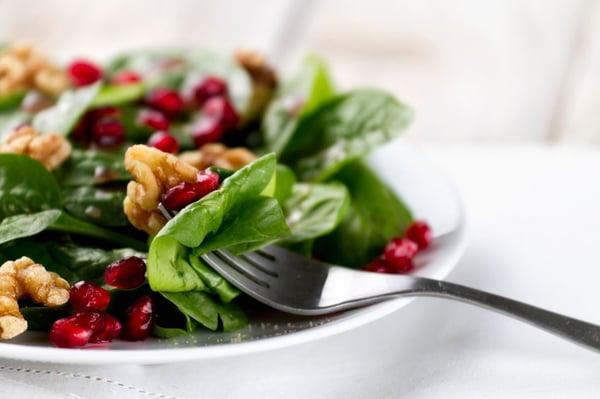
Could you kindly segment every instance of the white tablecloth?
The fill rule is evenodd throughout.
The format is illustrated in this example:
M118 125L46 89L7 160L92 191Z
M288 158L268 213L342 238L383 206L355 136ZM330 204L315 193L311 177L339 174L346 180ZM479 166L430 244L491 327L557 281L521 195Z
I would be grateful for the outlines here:
M418 299L409 306L386 318L346 333L319 341L276 351L219 360L158 366L137 366L99 367L61 366L0 360L0 398L37 398L273 398L468 398L472 397L509 398L600 397L600 356L503 316L462 304L433 299ZM597 282L600 277L600 151L539 148L461 148L426 148L426 153L456 181L465 199L471 230L470 244L464 257L449 279L523 300L561 312L600 323L600 293Z

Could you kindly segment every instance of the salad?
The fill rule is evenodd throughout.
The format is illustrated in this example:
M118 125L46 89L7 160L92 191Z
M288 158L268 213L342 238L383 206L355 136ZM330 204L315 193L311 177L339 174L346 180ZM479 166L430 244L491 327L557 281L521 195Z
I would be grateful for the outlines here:
M338 90L324 62L316 56L307 57L293 76L282 80L260 55L249 51L226 55L204 50L138 50L120 54L104 64L78 58L61 67L27 44L0 45L0 339L9 339L28 330L43 330L57 347L75 347L107 343L114 339L143 340L150 336L168 338L189 334L201 328L231 332L249 323L240 292L201 260L200 255L219 248L241 253L275 243L309 257L374 272L405 273L412 269L412 257L431 242L431 229L423 221L414 221L408 208L362 159L372 150L398 136L412 120L412 111L385 91L374 89Z

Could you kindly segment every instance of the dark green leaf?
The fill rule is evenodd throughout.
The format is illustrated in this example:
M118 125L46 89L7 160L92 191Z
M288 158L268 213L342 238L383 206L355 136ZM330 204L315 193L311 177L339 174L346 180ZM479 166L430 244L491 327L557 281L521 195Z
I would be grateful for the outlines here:
M0 223L0 244L2 244L20 238L32 236L44 230L61 216L61 211L56 209L47 210L35 213L9 216L3 219Z
M100 89L101 83L97 83L83 88L66 91L62 94L55 105L37 114L33 120L33 127L38 131L44 133L57 133L65 135L69 134L76 123L83 114L90 106Z
M63 190L64 206L67 211L74 216L80 219L104 226L124 226L128 225L128 221L123 211L123 202L126 195L124 190L111 190L90 186L84 186L76 188L70 188Z
M28 330L43 331L49 331L53 323L60 318L66 317L70 314L66 306L56 308L52 307L26 306L20 309L21 314L23 315L28 324Z
M82 235L101 239L107 242L130 247L137 250L144 251L147 249L147 244L129 236L80 220L63 212L59 218L53 223L49 227L50 230Z
M224 331L233 331L241 328L247 325L248 321L243 311L235 304L231 302L226 304L221 304L218 300L203 292L193 291L188 292L176 293L161 293L182 312L211 330L216 330L219 326L219 320L220 320Z
M363 89L336 96L300 120L287 144L281 153L281 161L292 166L302 180L322 181L332 175L347 162L362 157L375 147L388 141L400 134L412 119L412 111L389 94L377 90Z
M348 192L344 185L337 183L314 184L306 183L298 183L294 185L292 194L284 203L284 209L287 223L292 233L291 237L285 240L286 243L310 240L328 234L338 226L345 216L350 204Z
M32 213L50 209L62 209L62 204L59 188L52 174L45 169L42 164L27 156L12 154L0 154L0 220L11 215Z
M92 150L73 150L70 158L55 172L58 180L63 187L74 187L99 185L114 182L125 182L131 179L130 174L126 171L122 154L104 151Z
M299 119L318 107L332 97L335 93L334 85L324 62L316 56L310 56L305 59L300 69L292 79L284 84L267 110L263 123L262 130L264 144L269 151L279 152L283 150L294 133Z
M332 178L345 184L351 195L351 206L341 225L332 233L316 241L315 252L324 260L343 265L354 267L362 266L380 254L384 246L391 238L402 234L412 219L410 212L393 191L389 188L362 162L356 161L347 164Z

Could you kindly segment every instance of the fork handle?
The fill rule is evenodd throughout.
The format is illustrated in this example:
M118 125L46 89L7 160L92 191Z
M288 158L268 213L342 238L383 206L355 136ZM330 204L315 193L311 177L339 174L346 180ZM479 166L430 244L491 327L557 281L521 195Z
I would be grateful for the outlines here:
M475 305L501 313L515 318L592 350L600 351L600 326L553 312L518 301L472 288L448 282L424 278L417 278L411 292L402 292L403 296L417 296L438 297L451 299Z

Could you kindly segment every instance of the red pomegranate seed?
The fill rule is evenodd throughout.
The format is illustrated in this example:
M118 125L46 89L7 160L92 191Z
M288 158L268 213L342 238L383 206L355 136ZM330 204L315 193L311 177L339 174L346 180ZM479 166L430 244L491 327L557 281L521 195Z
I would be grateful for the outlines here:
M135 288L143 284L145 280L146 265L143 259L135 256L131 256L114 262L107 266L104 273L104 279L107 284L113 287L124 289L128 289Z
M88 60L84 59L77 59L70 63L67 69L70 78L74 86L79 87L89 85L101 79L103 73L101 68L94 63Z
M376 258L367 265L364 269L365 271L381 273L387 273L390 271L387 264L385 263L383 259L379 258Z
M158 88L151 91L147 96L146 101L149 106L161 111L168 116L173 117L180 113L183 109L184 105L184 101L178 92L174 90L166 88Z
M157 110L149 109L142 109L138 114L136 120L137 124L143 126L156 130L169 130L170 123L166 116L161 112Z
M125 339L133 341L144 340L150 335L154 320L154 304L152 299L149 296L145 295L137 299L130 307L127 312L127 317L124 326L123 335Z
M202 105L210 98L218 96L225 97L228 95L228 91L227 84L221 79L215 76L207 76L193 88L193 92L194 98L199 105Z
M192 136L194 140L195 145L199 148L208 143L217 142L220 140L224 132L223 125L219 120L215 118L201 117L194 127L192 131Z
M89 341L93 333L92 327L82 325L78 319L74 316L69 317L56 320L51 328L49 335L50 341L56 346L66 348L80 347L86 345Z
M426 222L422 221L414 221L407 229L405 234L406 238L408 238L413 241L417 244L420 250L427 248L431 242L433 236L432 231L430 227Z
M171 211L179 211L189 204L198 200L219 187L219 175L216 173L208 171L199 173L197 182L191 183L183 182L173 187L166 192L162 199L163 206Z
M202 114L206 117L219 120L225 132L236 128L239 122L239 117L235 109L229 100L224 97L212 97L206 101L202 109Z
M151 136L148 141L148 145L158 149L164 152L175 154L179 151L179 144L177 139L166 131L157 131Z
M413 266L412 260L418 251L418 245L410 239L404 238L395 238L389 243L385 247L383 256L384 260L388 266L393 272L404 273L412 270Z
M141 82L141 76L137 72L130 70L123 70L118 72L112 77L111 82L116 85L124 85Z
M109 118L102 118L95 123L92 129L92 140L98 147L105 148L112 148L122 144L125 140L125 130L122 123L116 119L108 117Z
M117 337L118 337L122 329L122 326L119 320L112 316L108 314L103 314L103 323L102 327L96 327L89 341L91 343L105 343L110 342Z
M83 327L87 327L91 329L93 334L94 334L104 329L105 325L105 313L97 311L82 311L70 316L75 319L79 325Z
M70 290L70 303L75 311L98 310L105 310L108 306L110 302L110 297L109 292L93 282L80 281L73 286Z

